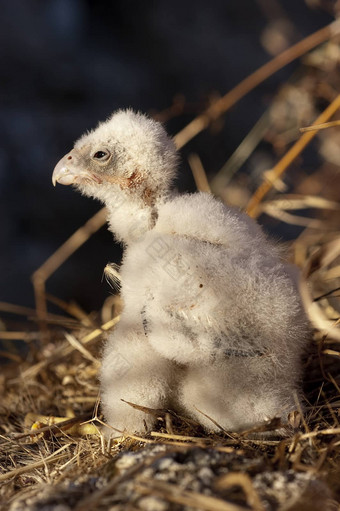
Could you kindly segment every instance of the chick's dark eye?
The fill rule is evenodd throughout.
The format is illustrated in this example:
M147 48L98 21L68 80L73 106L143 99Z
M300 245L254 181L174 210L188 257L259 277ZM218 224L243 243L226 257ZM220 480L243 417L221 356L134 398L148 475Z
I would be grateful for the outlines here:
M96 159L102 159L108 156L108 153L107 153L103 151L98 151L92 156Z

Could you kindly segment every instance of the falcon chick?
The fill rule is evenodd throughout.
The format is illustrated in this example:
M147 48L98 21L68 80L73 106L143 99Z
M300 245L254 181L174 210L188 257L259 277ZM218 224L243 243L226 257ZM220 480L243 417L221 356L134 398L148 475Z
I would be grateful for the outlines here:
M119 324L109 336L104 349L101 373L101 395L104 414L109 424L115 429L141 432L154 426L155 418L129 406L125 401L152 408L171 408L196 420L209 430L219 430L214 421L227 430L237 431L251 427L277 415L285 422L289 413L296 408L296 394L300 395L301 355L308 338L308 324L300 302L296 284L295 270L282 261L278 247L268 240L256 222L237 210L228 207L209 194L199 193L176 196L171 193L171 185L176 173L178 159L175 146L160 124L139 113L119 110L95 129L82 136L56 166L53 173L53 184L73 185L84 194L98 199L106 205L110 229L125 248L121 272L121 293L125 305Z

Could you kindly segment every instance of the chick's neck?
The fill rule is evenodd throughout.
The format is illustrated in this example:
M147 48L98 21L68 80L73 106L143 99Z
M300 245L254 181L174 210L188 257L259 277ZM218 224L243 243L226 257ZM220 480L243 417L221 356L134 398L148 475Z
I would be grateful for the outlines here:
M149 203L139 197L132 197L128 194L116 194L110 201L105 201L108 212L108 219L109 227L117 240L122 242L127 245L143 237L145 233L153 228L157 217L157 208L159 201L153 201Z

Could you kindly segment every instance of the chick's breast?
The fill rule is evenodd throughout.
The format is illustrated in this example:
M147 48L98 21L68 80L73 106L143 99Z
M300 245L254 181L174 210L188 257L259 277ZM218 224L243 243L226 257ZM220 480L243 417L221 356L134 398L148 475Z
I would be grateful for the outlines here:
M197 219L183 233L183 222L174 225L174 214L164 223L164 212L161 211L160 222L140 240L129 247L125 257L123 295L125 303L132 305L143 326L147 341L160 353L166 357L182 363L200 363L217 357L269 355L276 358L290 356L292 339L298 346L304 337L305 319L301 311L300 302L292 281L283 264L278 257L275 246L271 245L257 228L249 227L243 216L226 211L224 226L225 232L200 229ZM191 200L186 201L186 214L188 219ZM208 207L205 213L212 215ZM208 217L209 225L214 223ZM216 224L216 210L214 218Z

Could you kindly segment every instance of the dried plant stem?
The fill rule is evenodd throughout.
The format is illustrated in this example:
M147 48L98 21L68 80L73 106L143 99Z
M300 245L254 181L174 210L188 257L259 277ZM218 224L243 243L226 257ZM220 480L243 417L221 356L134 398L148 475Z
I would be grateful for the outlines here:
M219 191L227 185L256 148L268 130L270 118L270 111L269 107L256 123L239 145L223 166L214 177L210 183L211 190L218 195Z
M340 126L340 120L337 120L333 121L317 125L314 125L306 127L300 128L299 132L300 131L302 133L312 131L317 131L327 129L333 127L335 127Z
M135 484L135 489L139 492L145 495L151 495L155 497L159 497L173 503L209 511L246 511L248 508L214 497L202 494L194 491L184 490L176 484L155 480L140 477Z
M106 223L106 209L102 208L81 227L70 236L66 242L61 245L43 264L40 268L33 273L32 278L35 293L36 307L38 318L41 323L43 331L44 329L44 323L47 313L45 286L47 280L65 261L99 229Z
M300 435L299 439L301 440L303 439L312 438L321 435L339 435L340 433L340 429L339 427L337 428L330 428L322 430L317 430L313 431Z
M35 298L37 319L42 341L46 343L50 340L50 333L47 324L46 319L48 314L45 293L45 280L38 274L33 280L34 294Z
M107 322L102 325L101 327L94 330L93 331L82 338L81 341L84 345L90 342L96 338L104 332L102 331L107 331L114 327L119 321L120 320L120 316L116 316Z
M37 316L36 309L20 306L13 304L5 302L0 302L0 312L5 312L25 316L29 319L35 321ZM71 324L74 328L80 324L78 322L66 316L59 315L50 313L49 312L45 320L49 323L61 323L65 326L66 323Z
M36 312L36 310L32 308L17 305L6 302L0 302L0 311L2 312L6 312L19 315L28 316L35 316Z
M106 212L105 208L102 208L81 227L70 236L67 241L62 244L43 264L40 268L33 273L32 278L33 282L41 279L45 282L75 251L82 245L99 229L106 223Z
M0 482L4 481L11 478L31 471L44 466L51 463L55 463L58 460L68 455L68 453L66 452L62 454L61 453L70 447L66 444L56 451L51 455L46 457L41 460L34 463L17 468L0 475Z
M325 268L335 260L340 255L340 239L335 239L322 246L307 259L302 271L302 277L299 282L300 295L305 309L313 326L322 332L323 332L330 338L340 343L340 331L338 327L338 322L333 322L328 319L323 309L319 306L318 302L313 299L307 280L310 275L321 268Z
M183 435L171 434L163 433L155 431L153 431L149 434L153 437L169 439L177 440L181 440L191 442L202 442L200 441L206 442L210 442L213 440L208 437L195 437Z
M23 360L21 357L15 354L8 351L0 350L0 357L3 358L8 359L12 361L20 364ZM1 340L1 336L0 338Z
M216 486L220 489L224 489L229 488L233 486L240 486L243 490L246 496L247 502L250 507L255 511L265 511L257 492L253 486L252 482L248 474L243 473L239 472L232 472L221 477L218 481Z
M295 143L278 163L274 167L271 172L272 178L270 181L264 181L259 187L253 195L250 200L247 207L247 212L249 216L256 217L258 213L259 209L258 207L260 203L273 186L273 182L283 174L288 167L304 149L317 133L317 131L310 131L301 136L301 138ZM321 114L315 121L314 125L325 123L340 107L340 94L334 100Z
M96 326L89 316L83 311L79 305L73 302L68 303L61 299L50 294L46 293L46 300L58 306L62 310L63 310L75 318L77 318L84 326L91 327Z
M340 32L340 22L337 20L317 31L281 53L277 56L259 68L239 83L225 95L214 103L200 115L192 121L173 137L178 148L182 147L203 130L208 127L210 123L221 115L258 85L282 68Z
M340 210L340 202L333 201L322 197L310 195L304 195L295 193L293 194L282 195L277 199L264 202L261 206L261 210L265 211L268 206L272 206L280 210L294 210L312 208L325 209L336 210Z
M204 167L200 158L198 155L193 153L189 155L188 160L195 182L196 186L199 191L204 192L211 193L210 185L209 184Z
M40 335L36 332L18 331L0 331L0 339L5 340L20 340L29 342L37 338Z
M68 333L69 332L65 332L65 336L67 340L72 347L77 350L88 360L92 362L96 365L100 366L100 362L92 356L92 354L85 348L81 342L76 339L73 335Z
M67 342L56 348L49 357L44 358L43 360L29 367L29 368L22 372L20 378L27 378L36 376L43 368L48 366L49 364L54 363L64 357L71 355L77 348ZM119 322L121 316L117 316L106 323L101 326L101 327L94 330L80 339L79 338L79 342L83 345L90 343L105 332L112 328Z

